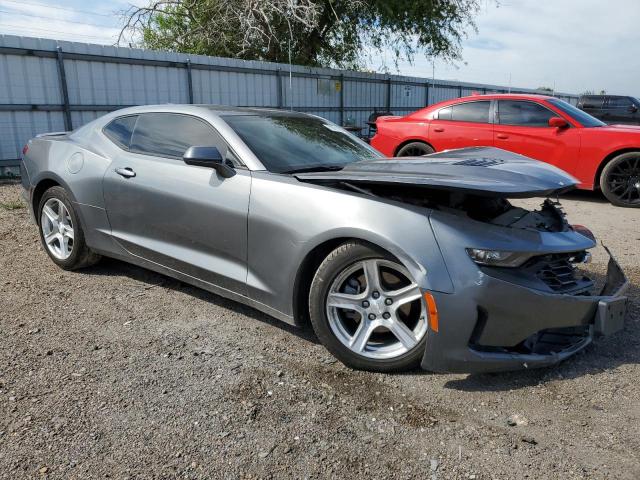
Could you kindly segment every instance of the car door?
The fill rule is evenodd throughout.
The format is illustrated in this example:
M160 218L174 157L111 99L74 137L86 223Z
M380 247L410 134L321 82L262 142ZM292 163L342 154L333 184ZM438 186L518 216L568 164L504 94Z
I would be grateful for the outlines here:
M435 112L434 116L429 125L429 139L433 147L438 151L475 146L493 146L493 127L490 116L491 106L491 101L486 100L456 103L452 105L446 106Z
M558 117L562 116L539 103L528 100L498 100L495 117L496 121L494 132L496 147L524 155L531 158L549 163L570 173L575 172L580 151L580 129L570 126L564 128L550 127L548 122L551 117Z
M219 134L204 120L192 116L168 113L147 113L138 115L128 146L121 143L122 150L114 159L104 178L103 185L106 209L114 237L132 254L211 284L243 294L246 289L247 257L247 224L251 177L249 170L236 167L236 175L230 178L222 178L214 169L184 164L181 157L189 146L216 146L224 157L232 158L233 154ZM107 135L110 124L104 129Z

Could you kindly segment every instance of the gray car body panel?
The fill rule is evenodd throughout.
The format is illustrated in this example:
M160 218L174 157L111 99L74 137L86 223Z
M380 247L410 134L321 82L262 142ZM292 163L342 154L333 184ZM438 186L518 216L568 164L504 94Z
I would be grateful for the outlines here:
M409 271L418 285L435 296L441 316L440 333L429 332L423 366L433 370L477 371L522 367L520 360L470 352L468 342L476 321L478 306L484 303L496 311L496 323L483 334L488 343L512 342L533 329L593 322L594 311L603 297L574 297L535 290L535 286L517 285L486 274L465 254L468 247L549 253L577 251L593 247L594 241L574 231L547 233L494 226L447 213L334 187L328 183L342 181L400 183L502 195L524 196L568 188L576 181L553 167L528 161L491 149L452 151L412 166L405 161L370 161L352 165L340 172L292 175L270 173L220 116L266 112L258 109L214 108L199 106L164 105L127 108L104 116L71 133L31 139L23 164L23 185L34 216L33 194L40 182L55 182L67 189L84 228L87 244L99 253L134 263L252 306L294 325L303 320L296 311L296 290L301 264L320 247L347 239L362 240L392 253ZM222 136L243 164L232 178L224 179L211 169L187 165L182 162L126 152L109 140L101 129L117 116L153 112L179 113L198 117L207 122ZM540 305L540 316L544 321L532 326L535 316L531 312L521 315L518 308L522 300L532 307ZM114 173L115 167L135 166L137 176L126 179ZM495 159L491 166L468 165L467 159ZM529 360L534 366L554 363L547 357ZM495 297L508 296L502 305Z

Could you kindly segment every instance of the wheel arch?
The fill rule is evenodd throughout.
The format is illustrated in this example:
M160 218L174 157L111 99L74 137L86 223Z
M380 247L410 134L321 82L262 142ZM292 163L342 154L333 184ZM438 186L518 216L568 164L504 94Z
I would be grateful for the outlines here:
M320 265L330 253L341 245L350 242L359 242L390 256L400 263L405 264L400 260L393 253L377 244L365 239L349 236L345 236L326 240L319 244L309 251L300 264L297 271L294 283L292 305L293 303L293 314L296 325L304 326L309 324L309 294L313 278Z
M609 163L615 158L620 155L627 153L635 152L640 153L640 147L630 147L617 150L610 153L602 160L598 166L594 179L594 190L600 190L600 183L601 175L605 167Z
M423 138L410 138L412 139L407 139L402 141L394 150L394 157L396 157L399 151L407 144L415 142L422 143L428 146L434 150L434 152L437 151L435 147L427 140Z
M45 192L51 188L55 186L63 186L59 182L50 177L46 177L38 181L35 186L33 192L31 202L31 207L34 214L35 221L39 226L40 222L40 219L38 214L38 210L41 199Z
M77 200L66 181L56 174L52 172L43 172L35 178L33 182L34 188L31 200L34 216L37 224L39 225L38 210L39 204L43 194L51 187L58 186L64 189L72 203L77 203ZM82 224L84 225L84 221L81 210L77 208L75 210Z

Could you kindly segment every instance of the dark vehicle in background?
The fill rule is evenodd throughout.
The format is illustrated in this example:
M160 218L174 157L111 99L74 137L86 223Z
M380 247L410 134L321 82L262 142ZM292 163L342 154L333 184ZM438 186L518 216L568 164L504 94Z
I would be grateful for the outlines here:
M577 107L608 124L627 124L640 125L640 100L631 96L605 95L584 95L579 98Z

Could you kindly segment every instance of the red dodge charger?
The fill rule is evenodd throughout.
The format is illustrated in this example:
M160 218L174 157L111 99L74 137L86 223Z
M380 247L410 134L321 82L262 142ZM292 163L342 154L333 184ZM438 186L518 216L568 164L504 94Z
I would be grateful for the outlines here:
M607 125L566 102L550 96L503 94L499 95L476 95L439 103L402 117L380 117L377 121L377 132L371 141L371 145L389 157L418 156L443 150L475 146L495 146L555 165L579 179L581 188L591 190L599 188L610 202L618 206L640 207L640 126Z

